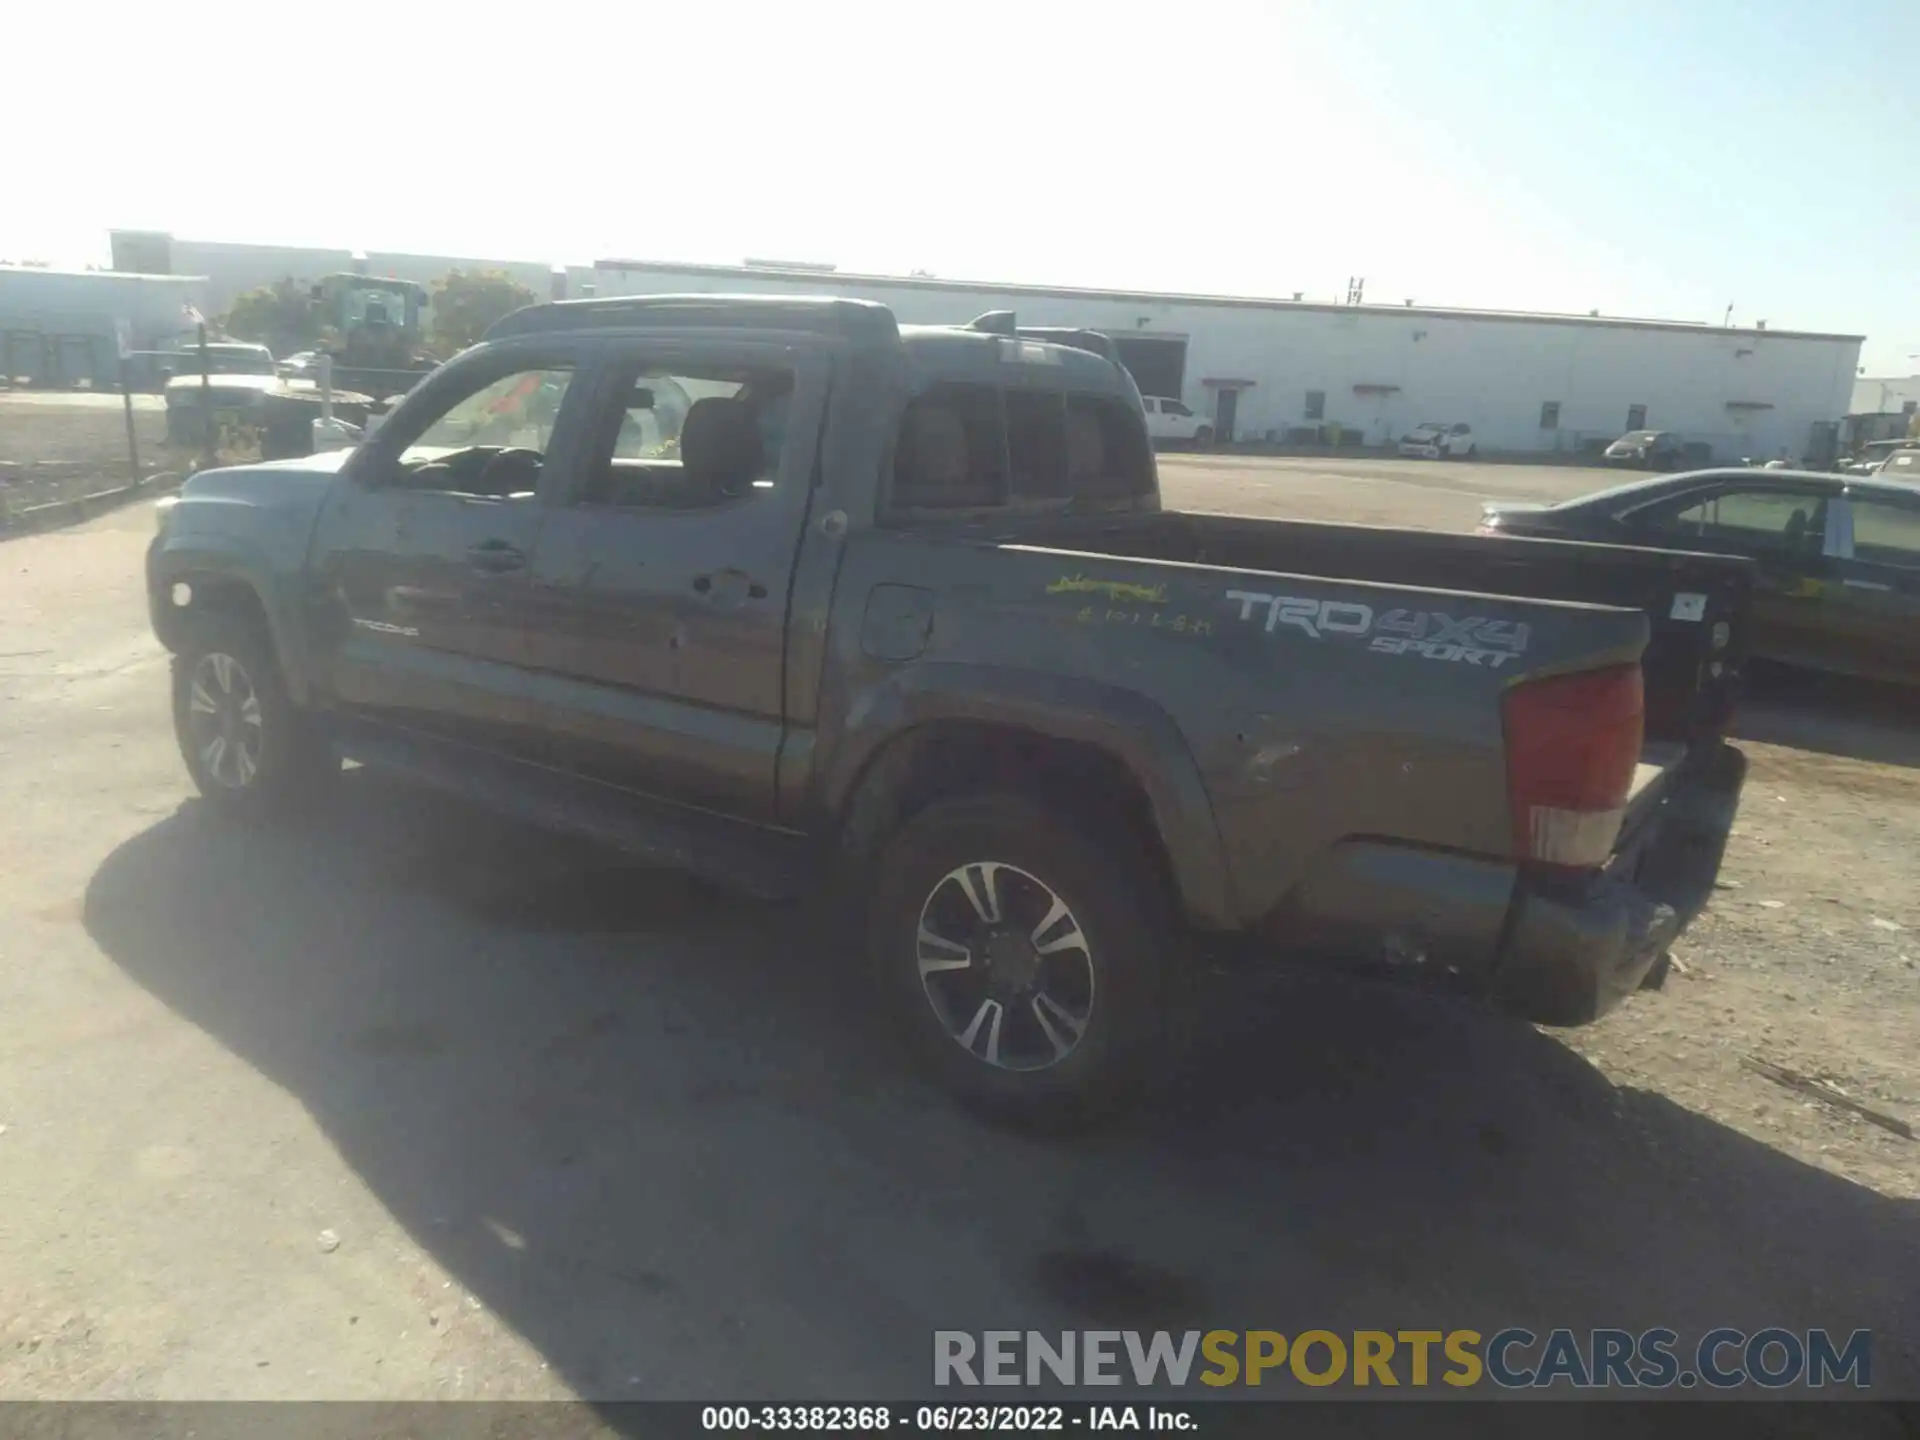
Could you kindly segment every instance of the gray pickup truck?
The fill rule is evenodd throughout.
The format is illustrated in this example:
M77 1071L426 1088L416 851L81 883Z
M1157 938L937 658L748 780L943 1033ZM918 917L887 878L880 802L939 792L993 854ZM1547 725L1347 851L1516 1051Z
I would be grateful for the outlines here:
M1116 1103L1170 1055L1195 950L1204 943L1386 965L1550 1024L1582 1024L1661 975L1666 946L1710 895L1745 769L1723 738L1744 654L1750 582L1747 562L1683 553L1164 511L1137 390L1104 335L1021 328L1006 314L952 327L907 327L870 302L704 296L561 302L522 309L426 380L353 451L196 474L164 513L147 561L152 623L174 658L174 712L186 764L209 803L246 815L301 806L350 757L767 897L851 897L899 1034L965 1100L1033 1120L1078 1117Z

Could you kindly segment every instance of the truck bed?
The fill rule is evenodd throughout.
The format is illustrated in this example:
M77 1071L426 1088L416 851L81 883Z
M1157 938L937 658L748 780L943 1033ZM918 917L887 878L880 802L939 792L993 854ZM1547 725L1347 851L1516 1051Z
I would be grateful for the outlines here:
M1050 540L1119 555L1517 598L1572 601L1640 610L1648 616L1651 634L1641 665L1645 679L1648 741L1689 743L1721 736L1731 716L1746 648L1745 626L1752 568L1749 562L1720 556L1548 540L1488 539L1475 536L1392 528L1189 512L1164 512L1097 523L1068 522ZM1660 769L1673 764L1680 751L1658 751Z

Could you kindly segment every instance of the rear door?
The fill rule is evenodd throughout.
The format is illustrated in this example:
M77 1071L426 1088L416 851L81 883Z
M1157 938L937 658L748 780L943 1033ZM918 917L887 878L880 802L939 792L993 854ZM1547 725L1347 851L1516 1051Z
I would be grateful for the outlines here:
M527 745L526 635L531 561L548 515L547 490L564 483L576 461L577 415L585 398L575 381L575 348L564 342L483 352L443 369L402 405L348 461L321 517L309 561L319 658L329 695L348 712L507 752Z
M812 494L814 454L825 408L828 368L825 355L772 344L710 336L691 341L608 342L598 373L583 462L546 522L533 568L534 700L539 722L570 770L634 791L762 822L774 819L778 765L786 732L783 698L788 592Z
M1828 548L1830 502L1826 491L1817 485L1730 478L1651 503L1621 517L1632 543L1748 557L1756 562L1751 653L1766 658L1818 666L1822 652L1831 642L1840 581Z
M1840 573L1837 644L1841 667L1858 674L1909 682L1920 682L1920 496L1865 495L1855 491L1847 498L1843 557L1835 561Z

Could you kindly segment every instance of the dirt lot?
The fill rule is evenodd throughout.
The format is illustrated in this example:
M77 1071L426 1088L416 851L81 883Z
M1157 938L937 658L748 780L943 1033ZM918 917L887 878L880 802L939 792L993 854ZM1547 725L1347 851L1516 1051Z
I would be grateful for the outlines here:
M1553 1034L1419 995L1287 972L1212 977L1202 1060L1184 1083L1119 1132L1049 1145L980 1128L904 1075L867 1025L858 980L810 943L795 912L741 903L353 774L330 817L305 829L237 833L189 801L166 725L163 660L145 632L137 572L152 520L145 506L0 549L0 1191L0 1398L841 1397L923 1393L932 1328L1474 1325L1873 1328L1879 1390L1920 1396L1920 1147L1742 1068L1745 1054L1834 1080L1867 1105L1920 1122L1920 720L1884 694L1772 682L1741 723L1753 769L1717 903L1685 940L1670 984L1587 1031ZM1211 459L1167 465L1170 504L1465 527L1483 496L1576 493L1595 476L1515 467ZM1831 1428L1882 1434L1857 1414Z
M36 505L126 485L130 475L123 402L119 395L82 393L32 394L0 391L0 503L0 509ZM165 407L158 396L135 395L135 435L143 474L176 467L177 461L165 452Z

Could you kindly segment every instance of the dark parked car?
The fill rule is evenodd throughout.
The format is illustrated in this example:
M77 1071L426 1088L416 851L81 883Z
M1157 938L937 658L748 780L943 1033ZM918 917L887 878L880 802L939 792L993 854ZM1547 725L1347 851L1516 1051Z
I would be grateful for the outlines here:
M1757 565L1752 654L1808 668L1920 684L1920 488L1888 480L1799 471L1738 469L1692 472L1635 483L1554 505L1494 504L1485 507L1480 534L1578 539L1750 557Z
M1722 739L1750 615L1751 565L1717 557L1163 511L1138 391L1105 335L1018 328L1004 315L963 327L900 326L886 307L855 301L651 297L538 305L512 315L417 387L356 450L195 474L166 509L147 563L153 625L174 656L174 714L186 765L215 808L245 815L303 803L349 757L759 893L850 899L898 1034L959 1093L1028 1116L1072 1113L1137 1088L1173 1050L1195 935L1377 960L1547 1023L1581 1024L1659 975L1667 945L1710 895L1745 769Z
M1608 464L1659 470L1673 470L1683 463L1685 448L1680 436L1672 432L1655 430L1640 430L1627 433L1607 446L1602 458Z

